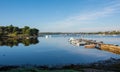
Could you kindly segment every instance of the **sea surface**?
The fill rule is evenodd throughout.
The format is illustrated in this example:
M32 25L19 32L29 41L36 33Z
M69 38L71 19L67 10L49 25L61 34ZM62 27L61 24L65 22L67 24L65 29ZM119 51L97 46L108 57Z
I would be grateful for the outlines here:
M58 65L75 64L83 64L95 62L102 60L106 60L112 58L120 58L120 54L118 54L107 51L94 48L86 48L83 46L76 46L69 43L71 42L68 41L71 37L76 39L80 39L81 38L91 40L102 41L107 44L115 44L120 46L120 36L109 36L91 35L81 35L77 34L79 35L47 35L43 37L38 37L37 40L27 41L22 41L17 44L18 43L14 41L15 44L11 45L7 43L5 43L2 45L0 45L0 65L22 65L26 64L37 65ZM1 40L0 43L7 41L5 40ZM12 43L10 40L9 43L11 42ZM33 43L30 43L31 42Z

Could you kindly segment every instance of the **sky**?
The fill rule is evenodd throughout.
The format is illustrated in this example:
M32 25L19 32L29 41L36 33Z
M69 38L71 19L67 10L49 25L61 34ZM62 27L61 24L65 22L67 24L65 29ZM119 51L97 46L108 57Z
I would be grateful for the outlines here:
M37 28L42 32L90 32L103 31L120 30L120 0L0 0L0 26L7 26L12 24L12 25L20 27L29 26L32 28Z

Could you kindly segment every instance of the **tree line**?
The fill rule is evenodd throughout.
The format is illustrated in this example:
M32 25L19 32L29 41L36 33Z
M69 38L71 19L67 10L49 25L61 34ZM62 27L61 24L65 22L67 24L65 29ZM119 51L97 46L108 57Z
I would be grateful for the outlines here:
M110 31L100 32L95 32L92 34L103 34L108 35L112 35L116 34L116 35L120 34L120 31L112 30L114 31Z
M24 28L21 28L11 25L7 26L0 26L0 36L20 36L18 35L25 36L38 36L39 30L35 28L31 28L28 26L24 26Z

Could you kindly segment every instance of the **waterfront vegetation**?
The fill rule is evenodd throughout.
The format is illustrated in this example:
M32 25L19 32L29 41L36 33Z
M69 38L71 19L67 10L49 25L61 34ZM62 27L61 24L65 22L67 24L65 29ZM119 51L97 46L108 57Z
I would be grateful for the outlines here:
M0 26L0 37L6 37L4 36L10 37L23 36L38 36L39 30L35 28L31 28L27 26L24 26L24 28L20 28L12 25L8 26Z
M65 34L69 34L67 35L72 34L94 34L107 35L120 35L120 31L116 30L112 30L114 31L110 31L98 32L40 32L41 35L54 35Z
M24 26L24 28L21 28L11 25L7 26L0 26L0 37L7 37L5 36L9 37L13 37L20 36L18 37L27 36L38 36L39 32L39 30L35 28L31 28L28 26ZM111 31L99 32L40 32L40 35L50 35L57 34L55 35L64 34L95 34L108 35L116 35L120 34L120 31L116 30Z
M92 32L88 34L97 34L110 35L116 35L120 34L120 31L118 30L112 30L114 31L110 31L98 32Z

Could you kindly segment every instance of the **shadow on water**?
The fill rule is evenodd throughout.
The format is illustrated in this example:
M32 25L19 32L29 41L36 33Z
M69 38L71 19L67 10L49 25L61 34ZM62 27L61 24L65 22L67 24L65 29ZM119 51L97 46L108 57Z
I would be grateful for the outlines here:
M38 38L33 38L27 39L23 38L19 39L13 38L0 38L0 46L9 46L10 47L17 46L21 43L22 44L24 44L24 46L28 46L32 44L36 44L40 42L39 41Z

